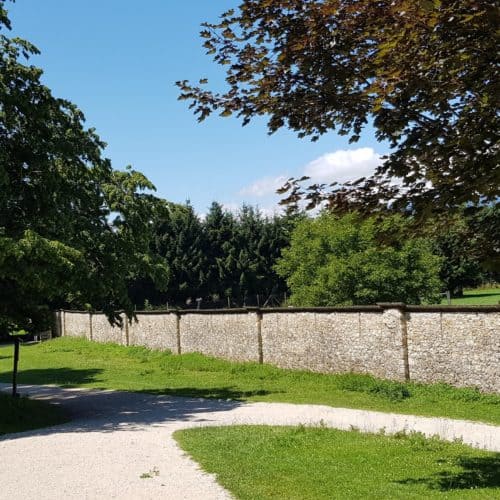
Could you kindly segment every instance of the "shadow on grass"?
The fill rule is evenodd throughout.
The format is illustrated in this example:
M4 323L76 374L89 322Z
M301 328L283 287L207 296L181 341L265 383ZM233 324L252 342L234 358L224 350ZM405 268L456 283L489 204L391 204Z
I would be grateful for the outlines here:
M419 484L426 485L429 489L442 491L474 489L485 488L500 488L500 453L496 453L493 457L459 457L455 464L463 469L459 472L453 472L445 471L428 477L415 479L408 479L400 481L397 483L410 485Z
M20 370L18 377L18 384L25 384L48 385L56 385L63 388L76 388L86 384L92 383L97 384L100 382L98 375L103 373L104 369L86 369L55 368L51 369L42 369ZM177 397L219 399L225 400L244 401L248 398L254 396L265 396L270 394L281 393L285 391L272 390L272 391L259 389L251 390L238 390L232 386L227 386L223 387L211 387L207 388L187 387L152 389L144 389L138 390L128 389L127 392L145 393L155 395L165 395ZM0 375L0 382L7 383L11 383L12 372L5 372ZM106 389L106 387L99 387L99 389Z
M20 370L18 376L18 384L40 384L45 385L52 384L67 388L76 387L82 384L90 383L96 381L96 376L102 373L103 369L82 369L60 368L55 368L51 369L42 369ZM5 372L0 375L0 382L10 383L12 375L11 372Z

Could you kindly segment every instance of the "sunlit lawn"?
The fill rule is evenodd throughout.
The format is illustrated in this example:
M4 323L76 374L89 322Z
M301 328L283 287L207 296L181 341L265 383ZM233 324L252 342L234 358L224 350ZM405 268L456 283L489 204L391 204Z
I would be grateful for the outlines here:
M471 290L464 290L464 296L459 298L451 298L451 305L496 305L500 303L500 287L494 288L482 288ZM447 304L447 300L443 299L441 304Z
M216 474L218 482L239 499L375 499L480 498L487 499L500 498L500 453L483 452L455 443L447 443L433 439L425 439L419 434L387 436L320 428L298 427L235 426L231 427L200 428L178 431L174 434L182 448L198 462L205 471Z

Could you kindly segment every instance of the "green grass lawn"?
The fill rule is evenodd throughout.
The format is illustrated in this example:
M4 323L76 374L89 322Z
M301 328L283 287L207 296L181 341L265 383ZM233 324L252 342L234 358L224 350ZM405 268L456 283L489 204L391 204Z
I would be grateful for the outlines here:
M437 416L475 420L500 424L500 395L483 394L474 389L456 389L444 384L429 385L393 382L376 379L370 376L353 374L330 375L281 369L268 365L253 363L234 363L197 354L172 355L166 352L153 351L143 348L93 343L82 339L60 338L45 343L21 346L19 383L54 384L66 387L88 387L148 392L174 395L243 400L322 404L340 407L368 409L409 414ZM0 381L8 382L10 378L12 347L0 347Z
M12 398L10 394L0 393L0 435L8 433L20 432L63 423L68 421L67 417L61 409L48 403L24 398Z
M309 427L234 426L230 427L200 428L178 431L174 434L181 447L197 461L205 471L216 474L219 483L240 499L369 499L480 498L487 499L500 498L500 453L482 452L457 443L447 443L434 439L426 439L418 434L387 436Z
M483 288L471 290L464 290L464 296L460 298L451 298L451 305L496 305L500 303L500 287L494 288ZM442 304L447 304L446 298L442 300Z

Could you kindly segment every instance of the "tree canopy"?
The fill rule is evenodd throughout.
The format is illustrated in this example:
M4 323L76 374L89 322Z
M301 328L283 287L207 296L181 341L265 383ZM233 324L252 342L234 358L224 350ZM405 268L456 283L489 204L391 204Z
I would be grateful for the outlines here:
M378 302L404 302L409 304L432 303L440 303L441 282L439 278L441 259L432 254L430 243L422 238L393 241L388 244L381 244L379 236L381 232L397 234L404 223L400 218L388 218L381 227L374 218L362 218L359 214L351 213L339 218L323 212L318 218L301 220L292 234L290 247L285 249L276 267L279 274L286 279L291 292L290 301L294 306L366 305Z
M28 59L39 51L30 43L16 38L8 38L4 31L10 27L4 2L0 0L0 322L28 326L39 319L49 306L64 305L102 309L114 320L116 311L123 308L131 315L133 306L128 295L127 280L136 274L148 274L164 284L168 271L163 262L149 252L151 221L163 206L150 192L155 188L142 174L129 168L122 171L113 170L110 161L102 156L104 145L93 129L85 129L83 113L72 102L54 97L50 89L41 82L42 70L28 63Z
M499 3L489 0L243 0L238 9L225 12L217 23L204 23L201 35L208 53L225 68L228 90L220 92L207 89L206 78L195 85L185 80L177 82L181 90L180 99L187 99L200 121L215 111L224 117L235 113L246 125L254 116L269 116L268 126L271 133L284 126L296 131L300 137L310 136L313 140L332 130L350 135L350 141L357 141L365 124L373 122L377 139L390 143L390 153L371 178L338 185L314 185L303 190L301 180L290 179L281 192L288 194L282 202L294 205L305 197L311 206L322 204L335 211L357 210L370 212L390 208L424 215L437 210L448 210L466 202L474 203L495 201L500 194L498 99L500 95L498 45Z
M229 305L262 305L272 300L276 303L278 295L282 298L287 289L284 280L273 270L283 248L288 245L294 219L286 216L265 217L258 209L243 205L237 214L227 211L219 203L213 202L205 218L200 218L189 204L181 205L169 203L167 212L162 214L154 223L154 236L151 251L168 262L171 280L165 290L159 291L151 280L140 277L132 282L130 288L135 303L141 308L146 301L152 305L166 305L196 307L195 299L202 299L201 307L225 307Z
M500 237L500 205L479 207L463 207L458 211L447 218L446 227L429 219L423 232L432 241L434 253L442 257L443 261L440 276L446 290L450 291L453 296L461 296L465 287L473 287L485 282L494 282L500 280L500 251L499 247Z

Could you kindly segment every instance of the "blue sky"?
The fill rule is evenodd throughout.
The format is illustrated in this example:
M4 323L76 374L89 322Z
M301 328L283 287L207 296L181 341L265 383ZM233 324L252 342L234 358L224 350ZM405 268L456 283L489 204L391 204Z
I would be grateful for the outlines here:
M85 114L88 126L94 127L108 146L105 152L117 169L130 164L147 175L157 187L158 195L177 203L189 199L199 213L204 213L214 199L232 208L246 202L271 212L278 206L273 190L287 176L309 173L317 180L329 181L356 178L370 171L379 160L378 155L386 152L385 146L377 143L372 130L368 127L357 144L349 145L348 140L333 133L325 135L315 144L285 129L269 137L264 118L244 127L234 118L211 117L200 125L185 103L177 100L178 91L173 82L180 79L197 80L205 76L218 87L223 81L223 67L216 66L204 52L199 35L201 21L216 21L222 11L240 4L238 0L146 0L139 2L128 0L17 0L15 4L7 3L15 35L31 40L43 53L31 61L45 70L44 81L58 97L64 97L76 103Z

